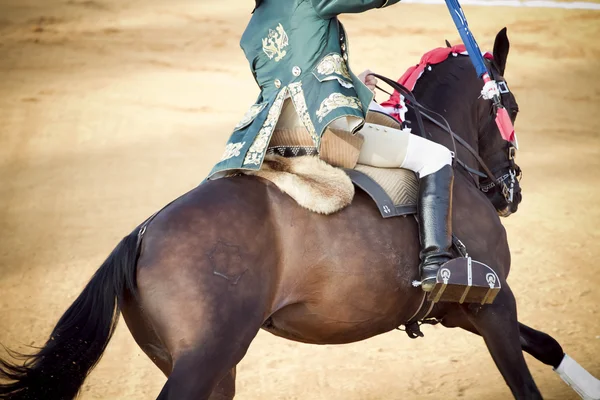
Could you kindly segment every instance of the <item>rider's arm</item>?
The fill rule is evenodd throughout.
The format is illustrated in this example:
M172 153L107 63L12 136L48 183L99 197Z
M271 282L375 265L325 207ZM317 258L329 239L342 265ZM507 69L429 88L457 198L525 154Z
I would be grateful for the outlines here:
M401 0L311 0L312 4L319 15L323 18L331 18L337 15L345 13L359 13L376 8L381 8L398 3Z

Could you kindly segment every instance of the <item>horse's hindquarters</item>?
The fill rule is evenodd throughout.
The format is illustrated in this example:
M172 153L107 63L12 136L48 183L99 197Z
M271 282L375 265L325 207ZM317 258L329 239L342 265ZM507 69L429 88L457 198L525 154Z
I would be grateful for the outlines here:
M177 359L198 346L224 350L233 349L231 357L240 359L269 313L277 276L279 252L276 245L276 236L267 201L265 185L253 178L241 177L207 182L183 196L157 215L148 227L144 237L138 267L138 281L140 305L165 349L177 365Z

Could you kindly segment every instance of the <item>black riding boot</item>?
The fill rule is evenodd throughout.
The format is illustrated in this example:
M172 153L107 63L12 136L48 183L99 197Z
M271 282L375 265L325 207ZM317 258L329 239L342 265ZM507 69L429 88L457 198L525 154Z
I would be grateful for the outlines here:
M452 166L447 165L438 171L420 179L419 197L418 204L419 230L421 249L420 255L421 263L420 269L421 273L422 289L429 293L435 286L437 273L441 265L451 259L452 233L452 190L454 177Z

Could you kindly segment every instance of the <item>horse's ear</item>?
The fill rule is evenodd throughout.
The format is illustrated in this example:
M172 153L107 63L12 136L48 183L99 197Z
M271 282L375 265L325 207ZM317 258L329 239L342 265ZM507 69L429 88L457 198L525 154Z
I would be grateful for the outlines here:
M451 48L452 46L448 40L445 40L445 43L448 48Z
M505 27L496 36L494 45L493 52L494 59L500 70L500 72L503 76L505 70L507 58L509 51L510 45L509 40L507 36L507 28Z

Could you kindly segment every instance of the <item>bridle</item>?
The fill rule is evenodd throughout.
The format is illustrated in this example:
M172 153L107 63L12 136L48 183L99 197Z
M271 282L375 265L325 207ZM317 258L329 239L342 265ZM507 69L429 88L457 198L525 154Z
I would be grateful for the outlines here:
M499 190L508 204L512 203L514 198L514 189L516 182L520 179L521 171L514 161L516 151L516 147L510 142L508 146L508 161L494 170L496 171L491 170L475 149L468 143L453 131L447 121L443 116L419 103L414 96L411 91L399 83L379 74L371 74L386 83L399 93L404 96L406 103L414 108L417 122L421 136L425 137L426 133L423 122L423 117L450 135L453 145L454 161L468 173L482 178L489 183L485 184L479 184L477 178L473 181L482 192L487 193L495 188ZM483 172L470 167L464 162L458 158L457 147L457 143L467 150L476 160L483 170ZM497 179L494 173L507 167L510 171ZM493 122L493 116L490 116L490 122ZM377 86L377 88L387 93L386 91Z
M497 186L497 182L501 182L500 190L505 199L508 203L512 203L514 198L514 189L516 182L520 181L522 176L522 172L519 166L515 162L516 151L518 146L515 135L514 142L507 142L507 160L499 165L493 171L493 176L505 169L508 169L508 172L493 180L486 178L479 185L480 190L486 194ZM497 111L498 107L503 107L502 100L502 96L511 93L505 81L497 81L499 92L498 100L493 103L494 111ZM495 123L494 118L495 113L492 113L489 118L485 126ZM494 80L494 63L492 62L492 68L488 69L491 79Z
M484 176L483 179L478 186L481 191L487 194L491 190L498 188L507 202L512 203L514 198L514 190L516 182L520 181L522 175L522 171L515 161L517 147L511 142L507 142L507 160L493 168L492 173L495 178L490 180L488 176ZM486 124L495 123L493 115L492 115ZM509 171L496 178L497 174L505 170Z

